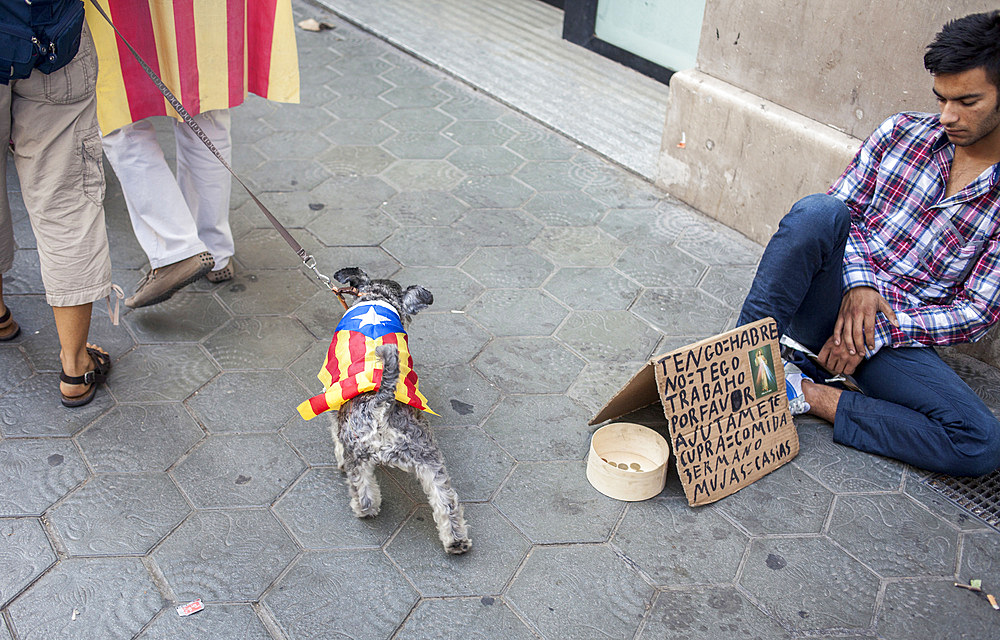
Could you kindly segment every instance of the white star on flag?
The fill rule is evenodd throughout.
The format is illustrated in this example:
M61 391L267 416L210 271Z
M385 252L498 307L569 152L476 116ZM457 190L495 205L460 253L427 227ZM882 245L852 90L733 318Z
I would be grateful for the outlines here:
M365 313L357 317L359 323L359 327L373 326L382 324L391 320L390 318L381 315L376 311L376 307L372 306L371 305Z

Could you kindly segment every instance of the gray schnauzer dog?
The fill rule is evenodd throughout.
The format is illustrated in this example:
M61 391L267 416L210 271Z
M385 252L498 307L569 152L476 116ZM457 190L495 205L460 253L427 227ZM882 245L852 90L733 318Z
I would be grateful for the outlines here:
M461 504L451 484L443 456L434 439L423 411L430 411L417 388L404 328L415 314L433 303L431 291L415 285L403 289L397 282L385 279L371 280L360 268L344 268L333 275L336 280L349 286L357 297L337 328L337 332L358 330L365 333L367 354L365 370L374 370L367 385L362 377L354 376L348 384L362 391L343 402L331 426L338 466L345 473L354 513L360 518L376 516L380 510L381 492L374 475L376 465L391 466L414 473L426 494L445 552L462 555L472 547ZM355 334L351 346L343 345L338 353L362 350L360 338ZM331 347L328 361L338 354L335 343ZM380 367L381 379L377 380Z

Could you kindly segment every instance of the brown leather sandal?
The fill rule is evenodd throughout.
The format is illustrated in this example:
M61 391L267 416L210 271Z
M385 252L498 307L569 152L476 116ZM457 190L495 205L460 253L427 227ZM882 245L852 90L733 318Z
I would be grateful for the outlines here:
M71 408L80 407L90 403L96 395L96 389L98 385L106 381L111 368L111 360L110 355L92 347L87 347L87 352L94 363L94 368L81 376L70 376L63 371L60 372L60 380L67 384L76 385L89 384L89 389L82 394L75 396L67 396L61 393L61 401L64 406Z
M20 333L20 327L13 319L9 308L8 307L0 319L0 342L10 341L16 338Z

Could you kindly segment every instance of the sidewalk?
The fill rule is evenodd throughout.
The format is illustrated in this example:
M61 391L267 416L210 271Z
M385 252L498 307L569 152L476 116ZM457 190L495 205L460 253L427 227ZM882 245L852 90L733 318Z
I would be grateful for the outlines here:
M834 444L829 426L811 419L796 420L802 449L792 463L717 504L689 509L674 473L660 497L640 503L621 503L595 492L584 476L591 417L647 358L732 327L762 248L662 193L644 179L357 27L297 0L295 18L322 17L337 28L317 33L297 31L304 104L278 106L253 97L234 111L235 167L329 275L345 265L432 290L436 302L414 319L409 336L423 392L440 417L431 419L471 527L473 551L460 557L443 554L420 487L403 473L382 472L383 513L363 522L352 515L323 417L305 423L294 406L320 389L316 375L342 308L316 283L238 185L234 189L237 278L215 286L203 280L159 306L128 312L116 328L95 304L93 338L115 357L111 380L86 409L66 410L58 403L58 346L50 309L44 303L33 238L12 176L18 248L14 270L4 276L4 296L24 331L0 353L0 640L105 639L574 638L985 640L1000 638L1000 614L975 594L952 585L975 579L1000 596L1000 534L926 486L922 471ZM108 168L107 211L116 281L130 291L146 262L130 228L121 192ZM951 356L996 410L999 373L962 355ZM629 417L662 429L658 406ZM175 607L199 598L206 609L182 618Z

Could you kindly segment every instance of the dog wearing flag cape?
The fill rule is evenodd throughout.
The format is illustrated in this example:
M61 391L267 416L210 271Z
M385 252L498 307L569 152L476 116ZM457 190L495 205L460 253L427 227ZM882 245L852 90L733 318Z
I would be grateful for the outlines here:
M358 297L337 326L319 376L325 392L300 403L298 411L306 421L326 411L337 410L336 418L330 420L338 466L345 473L353 512L360 518L377 516L381 505L381 493L374 475L376 465L391 466L414 473L427 496L444 550L451 554L463 554L472 547L461 505L450 481L443 457L430 431L425 413L433 413L418 388L405 330L412 316L433 303L432 292L415 284L404 289L395 281L382 279L371 280L363 270L354 267L342 269L333 275L336 280L353 288Z

